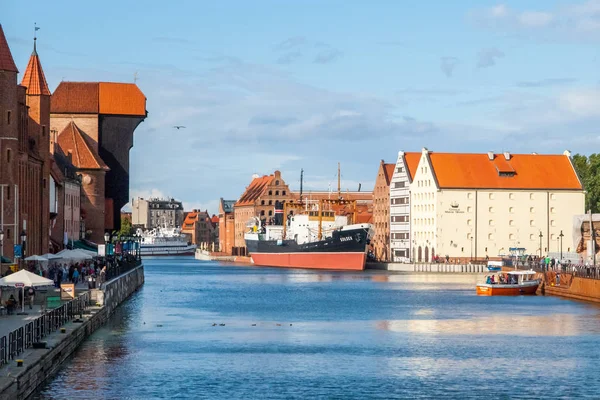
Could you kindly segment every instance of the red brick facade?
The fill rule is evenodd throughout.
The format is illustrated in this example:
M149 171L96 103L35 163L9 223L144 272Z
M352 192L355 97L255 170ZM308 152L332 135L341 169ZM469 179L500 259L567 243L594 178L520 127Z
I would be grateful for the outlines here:
M390 261L390 184L395 166L395 164L386 164L381 160L373 194L373 221L375 233L372 243L374 255L378 261Z

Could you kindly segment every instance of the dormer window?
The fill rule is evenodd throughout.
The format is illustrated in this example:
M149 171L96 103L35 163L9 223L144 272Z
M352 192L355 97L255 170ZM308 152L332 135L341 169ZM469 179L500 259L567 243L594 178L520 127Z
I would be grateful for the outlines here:
M500 177L511 177L515 176L515 171L499 171L498 173Z

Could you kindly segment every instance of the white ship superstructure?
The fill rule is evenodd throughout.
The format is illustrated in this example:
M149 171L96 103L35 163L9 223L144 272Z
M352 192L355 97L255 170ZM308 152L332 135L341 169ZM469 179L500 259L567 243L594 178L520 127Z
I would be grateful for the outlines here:
M180 228L156 228L146 231L138 230L137 232L141 237L141 256L156 256L179 255L194 254L195 250L197 246L187 241L186 235L181 234Z

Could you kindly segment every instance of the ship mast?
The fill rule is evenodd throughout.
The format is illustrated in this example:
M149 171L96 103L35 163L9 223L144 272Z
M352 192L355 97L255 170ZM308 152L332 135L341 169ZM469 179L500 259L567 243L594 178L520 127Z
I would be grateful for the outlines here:
M340 168L340 164L338 161L338 200L341 199L341 177Z
M300 203L302 203L303 197L303 169L301 169L300 182L300 194L299 199Z

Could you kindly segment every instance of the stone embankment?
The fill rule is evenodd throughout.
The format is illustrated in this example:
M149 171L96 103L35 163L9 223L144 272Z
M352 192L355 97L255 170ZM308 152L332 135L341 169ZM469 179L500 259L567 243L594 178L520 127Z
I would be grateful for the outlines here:
M102 290L93 289L90 297L95 300L96 305L89 308L84 313L80 322L70 322L64 325L64 333L60 330L45 337L46 349L29 348L17 357L23 361L23 366L18 368L16 360L11 363L0 368L0 400L20 400L28 397L49 378L53 376L60 368L62 364L78 347L85 340L100 327L104 325L117 307L144 284L144 267L142 265L104 284Z
M414 264L406 263L377 263L367 262L365 269L383 270L401 272L409 272L413 273L415 272L438 273L465 273L469 274L478 273L487 273L488 271L486 265L472 264L458 264L436 263L431 264L421 263Z
M587 277L583 277L570 273L560 273L560 276L557 280L557 273L553 271L538 274L542 279L542 283L538 291L540 294L557 296L561 297L590 302L600 303L600 280Z

